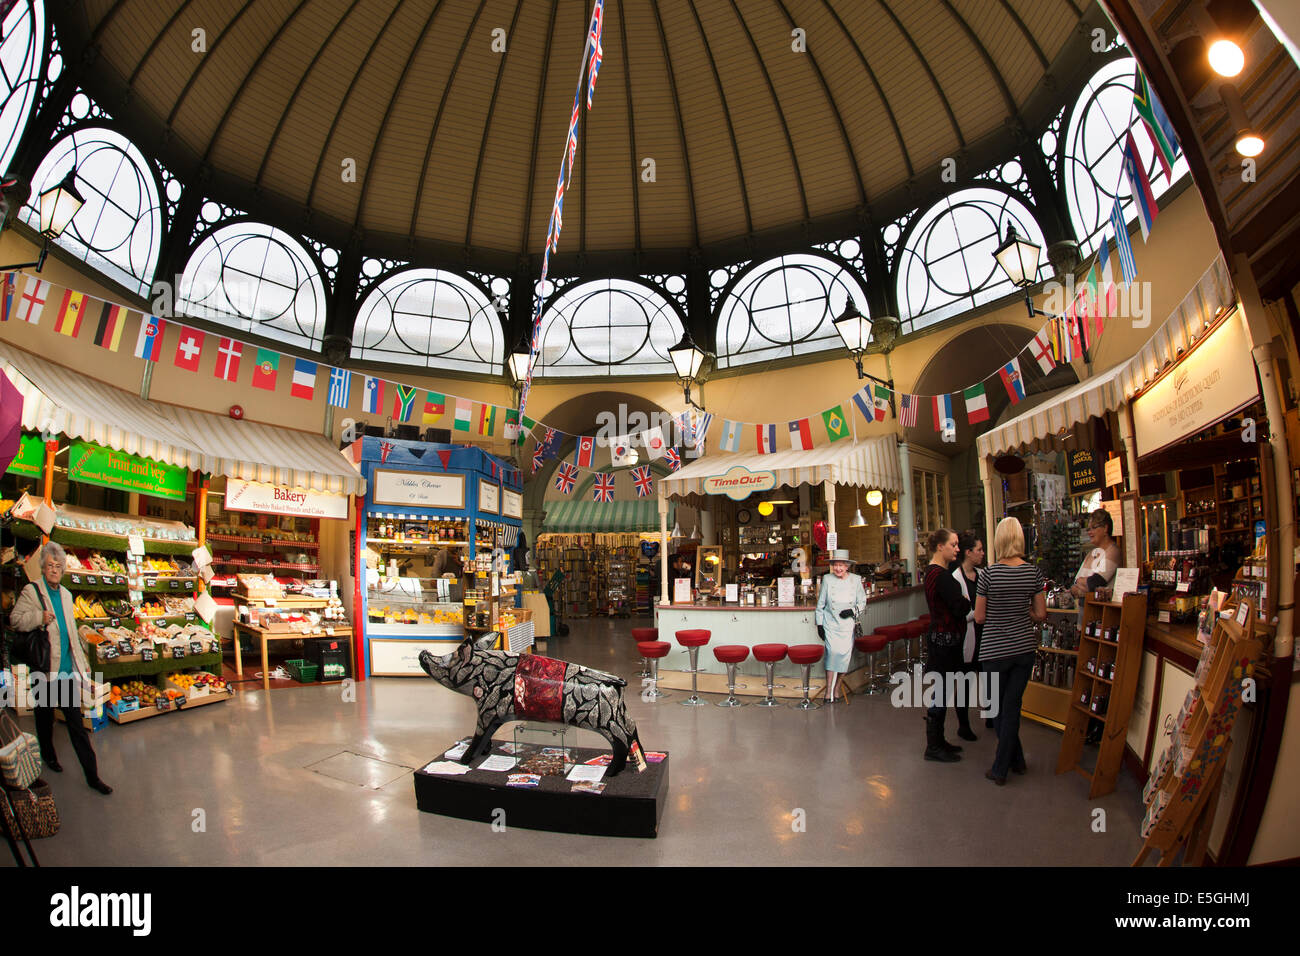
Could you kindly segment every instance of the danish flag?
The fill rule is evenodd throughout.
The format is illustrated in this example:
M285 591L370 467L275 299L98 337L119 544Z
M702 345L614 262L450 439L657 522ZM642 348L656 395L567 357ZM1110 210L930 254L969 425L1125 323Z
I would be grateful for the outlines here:
M653 480L650 473L650 465L634 468L631 472L638 497L647 497L651 494L653 485Z
M614 498L615 478L614 473L602 473L596 472L593 489L593 499L598 502L612 502Z

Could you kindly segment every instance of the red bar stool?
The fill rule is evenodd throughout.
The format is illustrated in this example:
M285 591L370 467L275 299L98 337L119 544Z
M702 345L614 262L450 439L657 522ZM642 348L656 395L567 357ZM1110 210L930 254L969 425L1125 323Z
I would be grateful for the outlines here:
M779 705L772 695L774 685L773 680L775 663L785 659L789 650L786 644L761 644L753 646L752 650L755 660L764 664L766 668L766 681L767 695L764 700L757 702L758 706L774 707Z
M707 703L698 697L697 686L698 669L697 665L699 647L707 645L711 637L711 631L703 629L689 629L674 632L677 642L688 649L691 664L692 684L692 693L691 697L679 703L688 706L703 706Z
M824 649L823 644L790 645L788 652L789 658L793 663L801 665L803 669L803 679L802 688L804 695L802 700L790 706L794 709L807 710L818 709L822 704L813 702L809 699L811 666L822 660Z
M854 643L857 650L869 656L868 667L870 678L864 692L872 695L888 692L889 685L888 674L882 675L878 669L878 656L880 651L892 646L890 639L879 630L869 635L864 635L855 639ZM893 673L891 668L888 673Z
M890 649L890 663L893 668L893 649L896 644L901 644L902 658L899 664L905 670L910 669L912 662L909 649L909 632L907 624L899 624L883 625L876 628L875 633L883 634L889 643Z
M634 641L639 645L644 642L658 642L658 632L657 628L651 627L633 627L631 633ZM651 675L649 660L642 658L642 670L634 676L643 678L650 677Z
M750 649L743 645L724 645L713 648L713 652L716 659L727 666L727 678L729 694L726 700L717 703L718 707L735 707L744 706L744 703L737 700L734 693L736 685L735 676L736 666L748 658Z
M650 665L650 689L643 692L642 697L646 699L666 698L672 696L657 690L658 670L658 661L669 653L671 649L671 643L660 641L638 642L637 650Z

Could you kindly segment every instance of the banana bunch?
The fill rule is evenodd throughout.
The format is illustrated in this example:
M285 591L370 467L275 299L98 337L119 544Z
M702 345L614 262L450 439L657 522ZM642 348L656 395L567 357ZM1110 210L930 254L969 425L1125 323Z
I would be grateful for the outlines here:
M83 595L79 595L74 598L74 616L79 619L86 618L105 618L109 616L106 610L98 600L89 599Z

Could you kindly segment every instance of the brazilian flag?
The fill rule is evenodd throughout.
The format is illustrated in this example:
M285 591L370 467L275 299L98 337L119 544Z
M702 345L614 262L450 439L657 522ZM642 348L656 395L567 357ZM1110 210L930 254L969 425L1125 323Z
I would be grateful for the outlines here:
M822 417L829 439L833 442L851 436L847 420L842 405L838 405L823 412Z

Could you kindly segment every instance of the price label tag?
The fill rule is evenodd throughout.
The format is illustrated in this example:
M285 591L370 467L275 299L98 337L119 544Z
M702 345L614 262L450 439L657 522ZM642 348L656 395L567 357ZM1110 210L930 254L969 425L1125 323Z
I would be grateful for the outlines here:
M1170 623L1170 612L1166 610L1162 610L1158 612L1158 623Z
M171 648L172 654L172 658L177 659L183 658L187 656L185 647L177 645Z
M70 580L72 584L81 584L81 579L79 575L75 574L70 574Z
M179 590L181 582L176 579L171 579L169 582L169 588L172 590Z
M155 655L153 649L146 647L141 650L142 661L147 662L153 662Z
M1190 589L1190 582L1186 581L1181 581L1176 586L1176 591L1182 593L1187 593Z
M199 641L191 641L189 647L189 651L191 655L201 655L203 652L203 644Z
M185 612L185 620L187 623L191 623L195 621L195 614L192 612Z
M142 536L138 534L130 534L128 537L130 553L137 556L143 556L145 552L144 544Z
M117 575L115 581L116 584L124 586L128 583L125 575Z
M334 629L331 627L327 627L324 629L327 636L334 636Z

